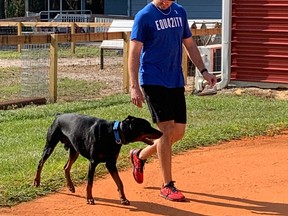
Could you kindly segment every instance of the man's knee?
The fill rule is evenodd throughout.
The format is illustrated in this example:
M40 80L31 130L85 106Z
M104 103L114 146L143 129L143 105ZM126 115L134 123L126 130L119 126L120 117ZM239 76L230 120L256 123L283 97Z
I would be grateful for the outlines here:
M177 124L176 124L174 128L173 137L173 143L174 143L180 140L184 137L185 131L185 125L179 124L181 125Z
M174 143L180 140L184 137L184 132L179 132L176 134L174 134L173 139L173 143Z
M172 144L180 140L184 137L186 125L185 124L173 123L170 122L170 124L168 123L158 125L158 127L164 134L164 136L168 136L171 139L172 143Z

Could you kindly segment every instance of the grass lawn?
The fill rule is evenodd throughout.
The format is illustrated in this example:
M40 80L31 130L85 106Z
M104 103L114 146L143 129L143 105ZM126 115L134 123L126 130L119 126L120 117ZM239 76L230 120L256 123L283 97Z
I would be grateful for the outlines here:
M50 104L43 106L31 106L20 109L0 111L0 206L11 206L24 201L28 201L42 195L56 191L65 185L63 166L64 166L69 154L64 150L63 145L59 144L43 168L41 185L38 189L32 185L38 162L41 156L45 142L45 138L47 130L57 112L65 113L72 112L86 114L112 120L121 120L130 115L141 117L150 120L150 115L146 105L141 110L131 104L129 94L120 94L98 100L64 103ZM173 146L173 154L202 146L217 144L225 140L238 139L242 137L262 135L266 134L273 135L287 128L288 124L287 112L288 108L287 101L245 95L241 96L218 94L212 97L202 97L187 95L188 120L185 138ZM72 178L77 185L87 181L88 161L80 156L72 168L71 173ZM119 169L131 168L129 158L129 150L135 147L142 147L146 144L138 143L122 146L118 162ZM96 168L96 175L100 176L108 173L102 164Z

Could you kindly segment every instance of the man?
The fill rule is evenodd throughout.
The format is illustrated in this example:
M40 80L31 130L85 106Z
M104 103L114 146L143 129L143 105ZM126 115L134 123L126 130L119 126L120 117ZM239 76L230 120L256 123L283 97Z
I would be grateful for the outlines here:
M186 126L186 107L183 71L182 70L182 45L183 43L189 57L198 69L200 70L203 77L208 82L211 87L216 84L216 79L215 75L209 73L205 67L196 44L193 40L189 27L186 13L182 6L170 0L154 0L136 14L132 29L128 63L129 67L131 100L133 104L141 108L145 98L152 117L152 120L163 133L162 137L154 142L154 145L141 149L137 149L131 150L130 155L133 166L133 175L136 182L143 183L143 169L146 159L157 152L159 158L163 180L163 184L159 195L171 201L182 201L186 198L181 192L176 189L172 176L172 144L182 139L184 135Z

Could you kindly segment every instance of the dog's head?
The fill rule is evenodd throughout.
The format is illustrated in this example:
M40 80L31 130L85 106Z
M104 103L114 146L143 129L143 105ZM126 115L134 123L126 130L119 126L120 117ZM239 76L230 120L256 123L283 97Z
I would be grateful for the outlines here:
M140 141L145 143L149 145L153 145L153 140L160 138L162 136L162 132L152 127L150 123L146 120L144 119L131 116L128 116L123 122L122 120L121 128L122 132L125 137L127 143L132 142Z

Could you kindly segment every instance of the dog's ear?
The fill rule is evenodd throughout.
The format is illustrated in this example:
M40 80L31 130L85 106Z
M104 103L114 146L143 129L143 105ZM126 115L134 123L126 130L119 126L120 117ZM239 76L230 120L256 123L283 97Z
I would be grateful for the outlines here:
M123 121L130 122L132 122L135 118L136 120L136 117L129 115L128 115L126 119Z
M131 130L135 130L135 124L134 120L137 119L136 117L129 115L128 116L124 121L127 122L128 128Z
M129 116L125 119L127 119L131 120L135 118L134 116L128 115Z

